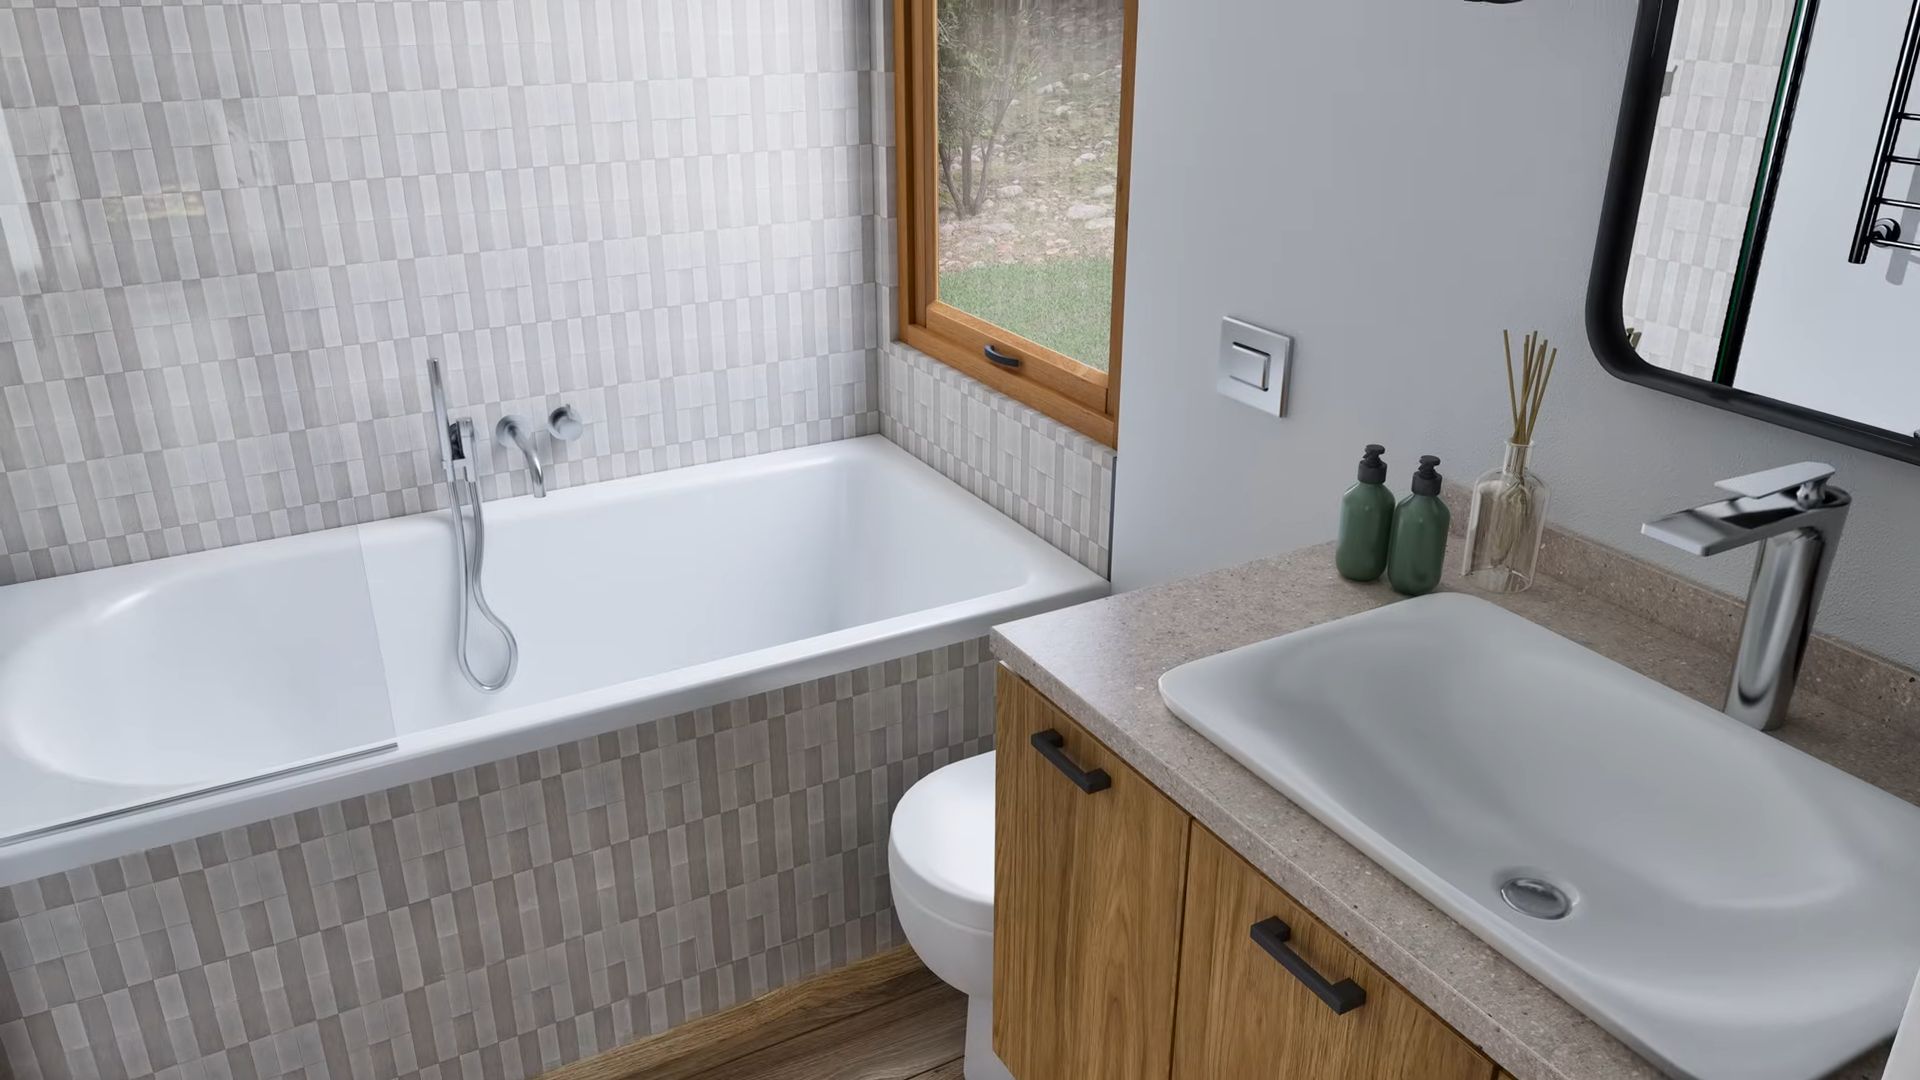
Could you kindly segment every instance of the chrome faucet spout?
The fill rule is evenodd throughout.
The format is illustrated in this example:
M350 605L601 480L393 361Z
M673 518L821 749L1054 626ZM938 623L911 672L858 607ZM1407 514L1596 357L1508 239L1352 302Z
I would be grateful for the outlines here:
M1793 495L1782 493L1758 498L1738 497L1684 510L1644 523L1643 534L1695 555L1712 556L1808 528L1820 532L1837 532L1836 519L1843 521L1849 504L1845 493L1832 489L1823 489L1821 501L1813 506L1800 506Z
M535 498L545 498L547 493L545 479L545 464L526 424L520 417L509 415L501 419L495 427L495 441L503 447L511 449L517 448L524 458L530 478L532 493Z
M1643 534L1695 555L1710 556L1750 545L1760 545L1725 707L1728 714L1766 732L1783 725L1826 579L1852 500L1846 491L1827 485L1834 469L1821 463L1803 463L1718 483L1734 497L1661 517L1642 525Z

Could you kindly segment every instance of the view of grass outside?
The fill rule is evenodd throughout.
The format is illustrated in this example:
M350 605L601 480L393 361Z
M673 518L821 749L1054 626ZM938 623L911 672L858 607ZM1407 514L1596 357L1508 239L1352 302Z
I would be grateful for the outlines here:
M943 301L1104 371L1110 355L1112 260L1110 253L1106 258L1069 258L994 264L943 273L940 284Z
M1102 371L1109 367L1124 12L1123 0L939 0L939 146L941 177L938 289L940 300Z

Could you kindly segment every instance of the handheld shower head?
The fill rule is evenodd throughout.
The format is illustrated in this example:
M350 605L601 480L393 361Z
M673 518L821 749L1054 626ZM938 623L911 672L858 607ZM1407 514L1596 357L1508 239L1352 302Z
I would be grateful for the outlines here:
M450 484L458 480L473 481L474 473L467 449L473 445L474 432L472 421L464 417L456 421L451 418L446 399L441 362L436 359L428 359L428 370L433 426L439 449L443 476Z
M450 419L439 360L427 360L433 419L444 475L451 495L451 514L461 592L457 614L456 662L463 677L478 691L493 694L508 685L516 675L519 656L518 643L509 626L491 610L482 586L485 545L484 512L469 451L475 444L473 422L468 418ZM504 670L497 682L483 679L474 672L468 654L471 608L496 629L507 649ZM471 504L471 543L468 536L467 510L463 503Z

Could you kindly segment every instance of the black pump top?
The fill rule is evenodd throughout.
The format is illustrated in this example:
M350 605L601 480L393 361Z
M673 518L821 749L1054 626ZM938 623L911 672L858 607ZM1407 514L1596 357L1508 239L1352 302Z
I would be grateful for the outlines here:
M1385 453L1385 447L1375 444L1370 444L1365 447L1364 455L1359 465L1358 478L1361 483L1376 484L1384 483L1387 475L1387 466L1380 456Z
M1435 468L1440 464L1440 458L1430 455L1424 455L1419 459L1420 463L1411 481L1411 489L1414 495L1436 496L1441 492L1442 478Z

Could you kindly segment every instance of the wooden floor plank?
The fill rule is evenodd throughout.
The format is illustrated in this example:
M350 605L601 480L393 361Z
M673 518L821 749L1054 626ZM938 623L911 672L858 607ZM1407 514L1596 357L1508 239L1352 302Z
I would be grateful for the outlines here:
M913 1080L963 1080L964 1074L964 1058L955 1058L954 1060L938 1067Z
M687 1080L731 1075L729 1062L935 987L944 988L909 949L903 947L859 962L839 971L774 991L738 1007L690 1021L667 1032L549 1073L544 1080Z
M965 1042L966 998L949 987L938 984L886 1002L740 1058L700 1076L699 1080L916 1080L959 1059Z

